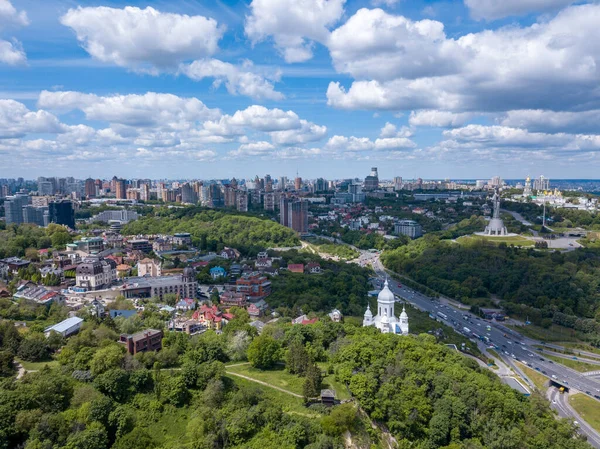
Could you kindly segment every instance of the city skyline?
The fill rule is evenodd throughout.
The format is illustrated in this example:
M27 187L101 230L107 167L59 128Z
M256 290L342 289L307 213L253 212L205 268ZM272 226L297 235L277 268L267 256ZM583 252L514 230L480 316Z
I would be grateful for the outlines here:
M40 176L111 178L194 179L248 178L267 173L294 177L338 179L365 176L371 166L379 166L380 178L485 179L500 174L508 180L543 174L553 179L598 178L600 99L598 95L600 52L592 43L599 40L600 4L555 0L543 3L531 0L494 2L471 0L401 2L396 0L259 0L211 2L115 1L74 2L21 0L0 0L0 83L0 177L34 179Z

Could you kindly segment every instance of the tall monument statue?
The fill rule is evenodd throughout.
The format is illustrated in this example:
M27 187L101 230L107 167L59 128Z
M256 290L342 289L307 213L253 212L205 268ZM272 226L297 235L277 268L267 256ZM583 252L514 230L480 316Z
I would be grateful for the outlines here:
M483 235L490 236L507 236L508 234L507 229L504 224L502 219L500 217L500 196L497 188L492 199L493 207L493 213L492 218L489 223L486 227Z

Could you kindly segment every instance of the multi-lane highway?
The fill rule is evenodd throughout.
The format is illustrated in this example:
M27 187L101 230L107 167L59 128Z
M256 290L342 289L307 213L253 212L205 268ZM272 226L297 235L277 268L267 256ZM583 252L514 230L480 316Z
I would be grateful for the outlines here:
M397 281L389 280L389 287L399 299L407 302L422 311L427 312L445 324L453 328L458 332L496 351L508 365L518 370L514 362L518 361L537 371L559 386L563 386L568 390L575 390L594 398L600 401L600 381L593 377L585 375L546 358L543 352L539 352L533 345L540 345L541 342L523 337L517 332L506 327L501 323L482 319L467 311L456 308L444 301L429 297L421 293L406 287ZM381 288L387 275L379 259L377 254L362 252L361 257L361 263L371 263L378 277L377 287ZM566 395L559 394L560 397L553 400L552 407L558 410L562 416L578 418L572 408L565 403ZM600 435L586 423L581 423L584 425L579 424L579 431L587 437L589 443L596 448L600 449Z

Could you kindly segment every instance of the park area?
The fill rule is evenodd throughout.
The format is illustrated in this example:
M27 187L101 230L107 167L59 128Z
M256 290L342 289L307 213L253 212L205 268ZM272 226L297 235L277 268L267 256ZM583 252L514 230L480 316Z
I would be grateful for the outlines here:
M226 366L226 372L230 375L267 386L282 393L286 393L290 396L294 396L302 399L304 378L297 376L286 371L284 365L276 365L273 369L265 370L254 368L247 362L242 364L235 364ZM333 389L336 393L336 398L340 400L350 399L350 395L346 387L341 383L335 380L333 374L327 374L322 381L322 389ZM323 372L326 372L326 367L324 363L319 365Z
M600 431L600 402L582 393L578 393L569 397L569 403L584 420L597 431Z

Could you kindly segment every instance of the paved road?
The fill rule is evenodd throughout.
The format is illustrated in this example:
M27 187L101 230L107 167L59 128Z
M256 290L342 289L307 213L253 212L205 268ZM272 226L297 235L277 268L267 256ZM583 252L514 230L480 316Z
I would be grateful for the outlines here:
M392 281L389 288L399 297L420 310L425 311L462 334L476 341L487 338L486 345L491 346L506 360L518 360L547 377L554 382L569 389L574 388L596 399L600 399L600 380L590 377L545 358L543 354L538 354L532 346L542 344L538 341L525 338L518 333L506 327L499 322L484 320L464 310L459 310L450 304L446 304ZM380 280L380 287L386 275L383 266L377 257L372 264Z
M573 418L577 424L579 433L580 433L586 437L589 444L598 449L600 449L600 434L583 420L571 406L568 399L568 394L560 394L557 389L552 388L548 390L547 395L553 409L557 410L560 417L567 418Z

